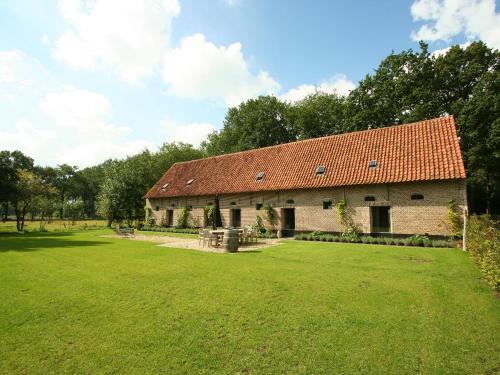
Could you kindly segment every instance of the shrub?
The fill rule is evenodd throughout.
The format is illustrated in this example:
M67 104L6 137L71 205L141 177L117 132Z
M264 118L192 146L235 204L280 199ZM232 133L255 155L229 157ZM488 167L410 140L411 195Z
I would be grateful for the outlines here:
M257 233L262 234L266 232L266 229L263 222L263 220L259 214L256 218L256 222L254 223L253 228Z
M386 238L384 238L385 244L388 245L392 245L394 244L394 240L392 238L388 237Z
M412 239L409 237L402 240L403 247L404 246L412 246Z
M500 225L499 221L495 220L489 215L482 215L478 216L472 216L469 221L468 230L468 243L467 247L470 253L475 259L484 276L487 281L496 291L500 291Z
M434 247L439 248L443 248L450 247L450 242L443 240L434 240L432 241L431 242L431 246Z
M451 229L450 234L452 239L462 239L462 225L458 206L454 200L450 200L448 203L448 221Z
M418 246L422 247L428 243L430 243L431 242L429 238L427 236L421 235L414 235L408 238L412 246Z
M189 215L189 211L187 207L185 206L179 210L179 212L177 220L176 228L181 229L186 228L188 227Z
M348 227L344 233L342 234L342 238L346 239L345 243L346 242L351 242L356 243L361 242L360 236L357 230L353 227Z

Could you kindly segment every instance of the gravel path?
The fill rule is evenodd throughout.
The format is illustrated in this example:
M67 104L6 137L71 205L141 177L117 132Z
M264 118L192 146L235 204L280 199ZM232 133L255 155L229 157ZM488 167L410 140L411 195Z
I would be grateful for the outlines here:
M119 238L129 240L137 240L142 241L155 242L160 245L158 246L174 248L183 248L207 252L222 253L226 251L221 247L215 248L206 246L204 247L200 245L198 239L163 236L137 234L133 237L127 237L116 235L106 235L102 237ZM254 251L276 245L279 243L280 239L259 239L259 243L255 244L240 246L239 251L243 252L248 251Z

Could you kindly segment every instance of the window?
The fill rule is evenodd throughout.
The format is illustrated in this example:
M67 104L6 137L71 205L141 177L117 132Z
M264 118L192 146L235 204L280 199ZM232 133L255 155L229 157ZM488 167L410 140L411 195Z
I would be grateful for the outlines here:
M263 173L262 171L258 173L256 177L257 182L258 181L262 180L264 176L264 171Z
M186 184L187 186L191 186L194 180L192 179L191 179L187 181Z
M316 170L316 175L318 176L322 176L325 172L325 166L323 165L319 165Z
M377 161L375 160L371 160L369 163L369 168L376 168L377 166Z
M327 201L323 201L323 209L332 209L333 207L332 201L330 200L325 200Z
M230 219L231 221L231 225L233 228L237 228L241 227L241 209L231 209L231 215Z
M288 199L287 201L286 199L286 204L294 204L294 200L292 199Z
M262 203L257 203L255 207L256 207L256 210L261 210L261 209L263 205Z
M161 190L166 190L169 185L169 183L165 183L161 188Z
M411 193L411 200L423 200L424 198L425 197L421 194L417 193L413 193L412 195Z
M390 218L390 207L371 207L371 223L372 227L371 232L374 233L388 233L391 231Z
M187 210L190 211L192 211L193 208L190 204L188 207L187 205Z
M374 196L365 196L364 201L367 202L371 202L376 200Z
M231 202L230 204L231 206L235 206L236 204L236 202Z
M175 207L175 203L172 203L171 206L174 207Z
M156 208L156 211L159 211L160 207L161 206L156 206L155 210Z

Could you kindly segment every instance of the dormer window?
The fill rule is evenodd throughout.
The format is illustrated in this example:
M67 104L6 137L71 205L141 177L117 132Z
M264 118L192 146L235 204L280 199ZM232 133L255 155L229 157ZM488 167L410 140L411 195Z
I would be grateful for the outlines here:
M186 186L191 186L194 180L192 179L191 179L186 182Z
M161 190L166 190L169 185L169 183L165 183L161 188Z
M264 172L262 171L258 173L256 177L256 181L260 181L262 180L264 176Z
M323 165L319 165L316 170L316 175L318 176L322 176L325 172L325 166Z
M377 160L371 160L369 163L369 168L376 168L377 166Z

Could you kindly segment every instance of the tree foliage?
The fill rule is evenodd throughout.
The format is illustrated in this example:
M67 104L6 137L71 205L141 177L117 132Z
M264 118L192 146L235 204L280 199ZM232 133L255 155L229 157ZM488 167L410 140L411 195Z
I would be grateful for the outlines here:
M499 51L490 49L483 42L473 42L466 49L454 45L447 53L436 56L429 53L426 44L420 43L420 51L409 50L391 54L381 61L373 74L367 74L359 83L358 87L345 97L317 92L296 103L284 103L272 96L250 100L228 111L222 130L211 134L203 145L204 151L210 155L215 155L272 145L296 140L407 123L453 114L455 118L468 177L470 207L473 212L487 211L500 212L499 151L500 138L498 105L500 97L498 69L500 62Z

